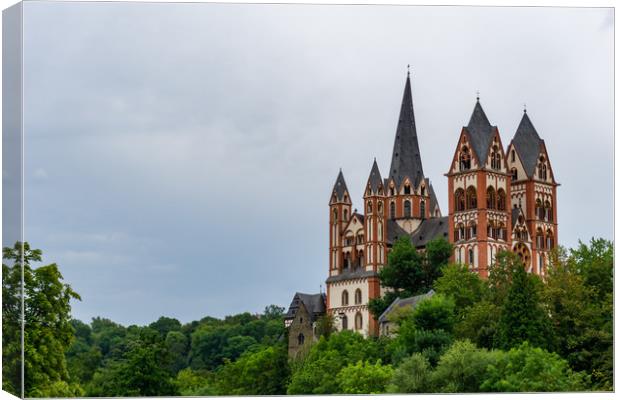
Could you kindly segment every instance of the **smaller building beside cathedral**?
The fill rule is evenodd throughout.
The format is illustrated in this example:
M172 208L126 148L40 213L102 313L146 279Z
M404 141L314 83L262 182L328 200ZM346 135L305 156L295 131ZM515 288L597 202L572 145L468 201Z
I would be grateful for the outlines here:
M367 307L371 299L383 296L385 289L379 283L378 272L387 264L387 256L394 242L405 235L418 250L423 251L430 240L441 236L453 244L454 252L451 261L468 265L471 270L486 279L498 251L509 250L518 254L529 272L544 276L550 251L555 247L558 239L556 182L546 147L524 109L520 124L508 145L504 147L498 127L491 124L478 97L468 123L457 132L451 158L446 157L448 188L449 195L447 215L443 216L430 180L424 173L415 120L410 76L408 72L401 105L390 166L383 176L376 161L372 162L364 190L362 212L356 212L342 170L338 174L329 199L329 256L325 311L333 316L338 330L354 330L366 336L379 334L379 326Z

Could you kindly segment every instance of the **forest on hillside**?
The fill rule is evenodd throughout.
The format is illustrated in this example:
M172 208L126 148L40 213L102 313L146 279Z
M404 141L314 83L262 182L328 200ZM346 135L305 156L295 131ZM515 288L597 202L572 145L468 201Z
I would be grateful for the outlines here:
M354 331L336 332L331 316L320 318L320 340L308 344L294 360L288 357L282 307L270 305L260 314L243 313L220 319L210 317L184 324L174 318L162 317L146 326L124 326L99 316L88 322L72 319L70 303L81 298L64 279L56 263L34 268L31 263L43 261L43 253L26 243L3 249L3 390L20 395L20 263L23 258L25 286L25 397L318 394L582 391L613 391L613 242L596 238L571 250L556 249L544 280L526 272L518 257L508 252L498 254L487 281L460 265L447 263L452 247L443 240L432 241L424 255L416 251L407 240L399 240L389 254L388 265L379 272L382 285L390 289L384 298L373 300L369 306L377 316L397 297L409 297L433 288L437 294L421 302L416 308L393 315L399 327L393 337L365 337Z

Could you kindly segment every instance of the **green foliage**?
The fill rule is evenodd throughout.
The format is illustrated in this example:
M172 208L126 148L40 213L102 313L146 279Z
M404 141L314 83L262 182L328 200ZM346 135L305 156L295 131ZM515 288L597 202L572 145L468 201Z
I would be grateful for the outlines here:
M497 364L499 358L501 353L497 351L489 351L485 349L478 349L469 340L463 341L456 341L441 357L434 372L433 370L431 379L436 391L447 393L478 392L482 383L486 377L486 371L488 367Z
M472 306L480 301L487 296L488 288L486 284L478 274L471 271L466 266L459 264L449 264L442 269L442 276L435 281L434 285L434 289L436 293L452 297L454 300L455 310L458 315L462 315L465 309Z
M255 352L248 352L234 362L227 362L217 373L217 379L216 386L218 394L233 395L285 395L290 373L287 350L283 345L264 348Z
M142 328L133 326L128 329L127 338L118 354L106 361L103 367L97 370L87 388L87 396L152 396L159 395L170 396L178 394L174 380L174 376L166 366L170 365L170 356L158 332L150 328Z
M613 245L609 241L599 240L591 240L590 248L581 242L578 249L571 251L569 258L562 249L556 254L549 268L544 293L544 300L550 312L554 336L557 341L557 352L566 359L573 370L586 372L592 376L593 389L602 390L613 390L613 295L611 282L613 278Z
M3 389L18 395L21 384L21 272L23 267L24 291L24 306L25 330L24 335L25 379L24 384L26 397L74 396L81 394L81 388L76 383L69 383L69 375L65 356L65 352L70 346L74 336L74 331L70 315L72 299L80 300L80 296L68 285L63 282L63 277L55 263L33 269L29 263L42 261L42 252L37 249L31 249L29 243L18 243L12 248L3 248L3 260L12 261L13 266L2 264L2 292L3 304L2 319L3 341Z
M189 347L188 338L182 333L178 331L169 331L165 338L165 346L166 350L170 356L169 369L173 374L176 374L185 367Z
M428 292L432 287L435 280L441 276L441 269L447 264L452 251L452 246L443 238L434 239L428 242L424 253L419 252L412 244L409 237L403 236L395 242L388 256L388 264L378 272L382 287L392 289L387 291L383 298L370 301L369 308L375 318L379 317L395 299L399 297L404 298Z
M393 368L389 365L382 365L380 359L373 364L367 361L360 361L354 364L350 364L342 369L341 369L337 376L337 380L340 387L340 392L346 394L375 394L384 393L387 385L391 380L393 373Z
M330 335L336 331L334 317L331 313L327 313L317 319L316 324L316 331L318 337L322 337L329 338Z
M286 393L291 394L321 394L340 393L340 386L335 378L342 368L349 364L364 361L376 362L384 357L384 343L373 339L364 339L360 334L350 331L343 331L330 335L329 339L322 337L310 350L306 358L293 368L291 382Z
M554 353L550 353L539 348L535 348L525 342L518 347L514 348L501 356L496 364L492 364L488 367L486 379L481 386L483 391L516 392L524 391L531 392L550 392L583 390L587 386L588 380L586 374L571 371L567 362Z
M419 353L415 353L403 360L394 371L392 379L387 388L387 392L392 393L427 393L431 391L431 366L427 359Z
M476 346L491 349L494 347L494 339L497 333L497 329L501 308L487 300L482 300L467 308L462 312L463 318L455 325L454 330L455 337L462 339L468 339L473 342Z
M416 328L429 331L434 330L442 330L450 333L453 329L454 323L454 311L455 305L452 299L441 294L436 294L429 298L422 300L415 308L412 315L413 322Z
M214 387L215 373L208 371L195 371L189 368L186 368L179 371L175 380L175 384L178 389L181 396L213 396L218 394Z
M169 332L174 331L181 331L181 323L177 319L161 316L158 320L150 324L149 327L159 332L162 337L166 337Z
M542 287L539 278L535 275L526 273L523 267L517 263L512 272L512 280L503 304L497 330L497 343L499 348L510 349L527 340L534 345L550 349L554 346L552 342L553 338L550 321L547 312L541 305L540 296Z

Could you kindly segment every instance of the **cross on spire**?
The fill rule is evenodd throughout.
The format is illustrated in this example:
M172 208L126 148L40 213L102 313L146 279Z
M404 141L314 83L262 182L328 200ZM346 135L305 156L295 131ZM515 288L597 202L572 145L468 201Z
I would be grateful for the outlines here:
M410 66L408 63L407 68L407 74L409 78L410 75Z
M478 89L476 92L476 100L479 101L480 99L480 93Z
M523 108L524 113L527 113L526 103L523 104L524 110Z

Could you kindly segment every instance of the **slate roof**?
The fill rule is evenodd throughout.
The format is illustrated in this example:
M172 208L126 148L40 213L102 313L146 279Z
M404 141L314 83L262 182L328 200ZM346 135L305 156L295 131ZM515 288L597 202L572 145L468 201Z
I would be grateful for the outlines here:
M409 236L408 232L401 228L396 221L391 219L387 219L386 230L386 241L388 244L392 244L396 242L401 236Z
M431 216L433 216L434 210L437 205L438 207L438 203L437 198L432 185L428 179L427 180L427 185L429 192L430 202L429 207L430 205ZM441 209L440 212L441 214Z
M416 188L424 177L417 136L413 107L410 78L408 74L404 91L399 119L397 127L389 176L389 178L393 178L398 188L407 176Z
M353 216L356 216L362 225L364 224L364 218L365 218L363 214L357 213L353 213Z
M448 217L431 218L423 220L420 225L411 235L412 244L417 248L424 247L430 241L436 238L441 237L448 238Z
M491 125L478 99L476 103L468 124L465 128L469 133L472 147L477 157L481 164L484 164L491 142L493 136L493 132L496 127Z
M354 270L344 271L340 274L335 276L331 276L327 278L326 283L330 283L335 282L352 279L378 276L377 272L371 271L367 271L362 268L359 268Z
M511 226L512 226L514 230L515 225L516 227L516 222L520 213L520 208L517 207L513 207L511 213Z
M431 297L436 293L432 289L428 292L420 295L407 298L399 298L395 299L381 315L378 319L378 322L381 323L389 322L388 316L394 310L408 306L415 308L419 302L427 298Z
M345 180L341 169L338 175L331 194L335 193L339 201L343 201L345 191L349 192L348 191Z
M369 184L370 182L371 190L376 193L378 189L382 184L382 180L380 172L377 164L376 159L375 159L372 166L368 180Z
M319 316L324 314L326 310L326 302L325 295L321 293L313 294L308 294L297 292L294 297L284 318L289 319L294 318L295 315L301 304L303 303L311 316L311 320L314 321Z
M540 153L543 141L538 134L526 112L524 112L522 119L512 140L513 145L521 160L527 176L531 178L535 172L538 156Z

